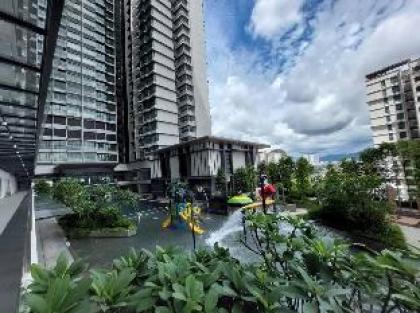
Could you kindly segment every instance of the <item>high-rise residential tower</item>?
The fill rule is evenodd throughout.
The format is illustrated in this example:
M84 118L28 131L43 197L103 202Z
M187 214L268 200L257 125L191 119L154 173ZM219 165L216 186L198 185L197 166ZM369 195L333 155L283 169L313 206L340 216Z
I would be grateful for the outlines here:
M415 139L419 139L420 103L420 59L409 59L389 66L369 74L366 76L367 98L367 102L369 107L374 146L378 146L382 143L387 142L395 142L400 140ZM401 168L400 159L389 160L393 163L390 167L390 181L398 187L399 193L404 200L408 198L409 191L404 174Z
M69 164L114 164L118 162L117 139L116 76L116 51L114 21L115 8L113 0L66 0L58 38L50 84L50 89L45 110L46 117L41 145L38 157L38 165L46 165ZM34 0L38 18L42 22L45 18L46 0ZM38 41L38 54L42 51L41 41Z
M128 105L128 123L130 162L144 159L159 149L211 134L211 128L209 106L204 35L203 4L202 0L125 0L126 30L126 62Z

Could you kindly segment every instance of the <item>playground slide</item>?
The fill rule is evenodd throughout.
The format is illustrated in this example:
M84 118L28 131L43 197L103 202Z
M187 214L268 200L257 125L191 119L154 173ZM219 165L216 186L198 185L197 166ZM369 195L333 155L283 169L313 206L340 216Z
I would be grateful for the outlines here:
M164 220L162 224L162 228L168 228L170 226L171 222L171 218L170 216L168 217Z
M189 221L190 219L191 218L187 215L180 213L180 217L186 222L190 229L190 230L194 230L195 233L200 235L204 233L204 230L198 225L193 225L193 223Z
M262 207L262 202L258 202L250 204L249 204L242 207L242 209L246 210L250 210L255 209L261 207ZM266 205L269 206L267 205L271 205L276 201L269 199L267 200L266 201Z
M189 220L190 218L189 216L182 213L179 214L179 215L182 219L188 226L190 229L191 231L193 228L193 222L192 224ZM162 223L162 228L166 229L167 228L171 225L171 218L169 215ZM204 233L204 229L203 229L198 225L194 225L194 232L199 235L200 235Z

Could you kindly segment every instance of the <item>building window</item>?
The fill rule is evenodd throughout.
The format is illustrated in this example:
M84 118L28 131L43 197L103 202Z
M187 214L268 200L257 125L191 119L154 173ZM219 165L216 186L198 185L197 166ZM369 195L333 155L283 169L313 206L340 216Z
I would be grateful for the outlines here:
M390 116L386 116L386 121L388 122L392 121L391 120Z
M85 140L95 140L96 138L96 134L92 132L84 132L83 136Z
M105 123L104 122L96 121L96 129L103 129L104 131L105 127Z
M54 129L54 136L59 137L66 137L66 129Z
M79 118L68 118L68 126L81 126L81 119Z
M392 131L392 125L387 125L389 131Z
M390 113L389 108L387 105L385 108L385 113L389 114Z
M397 120L404 120L405 115L403 114L405 113L398 113L397 116Z
M115 131L116 129L116 128L115 124L113 124L107 123L106 128L107 130L111 131Z
M95 129L95 122L94 120L86 119L85 119L83 123L84 124L84 128L87 129Z
M400 129L405 129L406 125L405 126L405 122L399 122L398 127Z
M407 138L407 133L405 132L401 132L400 135L401 140L402 139Z
M66 125L66 117L56 116L54 118L54 123L57 124L62 125Z
M105 140L105 134L103 133L97 133L97 140Z
M393 134L389 134L389 140L392 141L393 139Z
M116 141L116 135L106 135L106 140L109 141Z
M82 135L82 134L81 130L69 130L68 133L68 138L75 138L80 139Z
M399 111L403 109L402 106L402 104L400 103L396 105L396 110L400 110Z
M400 87L398 86L393 86L392 88L392 92L395 93L399 93L400 91Z
M46 136L52 136L52 129L50 128L45 128L44 131L43 135Z

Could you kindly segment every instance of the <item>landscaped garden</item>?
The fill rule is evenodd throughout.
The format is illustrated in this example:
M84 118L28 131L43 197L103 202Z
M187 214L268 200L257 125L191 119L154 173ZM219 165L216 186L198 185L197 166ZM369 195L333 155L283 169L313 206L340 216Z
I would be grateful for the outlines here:
M227 186L223 173L218 174L217 185L220 193L227 195L247 194L251 198L256 198L253 192L259 183L258 173L266 173L270 182L277 187L276 201L279 208L290 202L309 209L306 218L298 218L275 212L247 211L242 222L240 211L236 211L227 218L218 218L211 229L209 220L202 222L206 233L198 249L193 250L188 229L162 230L161 223L167 212L157 218L141 220L138 229L143 231L142 236L118 239L83 239L70 242L85 257L88 251L99 255L97 249L115 252L113 262L98 268L96 263L91 269L82 260L70 264L61 256L54 269L45 269L37 265L32 266L33 281L24 295L27 312L118 312L122 313L141 312L224 312L346 312L371 313L416 312L420 311L420 251L407 245L401 231L391 218L396 202L389 198L380 167L385 158L401 151L401 147L384 146L376 150L362 152L361 161L347 160L337 166L328 168L324 176L316 176L312 166L304 159L293 160L286 156L276 163L263 164L256 170L251 167L236 170L231 185ZM94 230L138 228L124 213L122 208L138 202L136 196L129 192L110 186L84 186L72 180L59 182L52 187L41 181L36 188L39 193L49 194L74 211L59 221L70 235L87 236ZM409 159L418 150L405 148L406 166L417 171L417 163ZM151 243L163 239L173 247L152 249ZM147 246L152 252L142 249L133 250L124 256L118 256L131 245L139 248ZM329 236L321 231L325 225L330 231ZM232 237L227 245L227 236Z
M251 238L243 243L245 247L261 257L261 262L245 264L231 257L228 250L215 246L213 250L203 250L187 253L183 250L158 248L154 253L134 250L129 254L115 260L111 267L103 269L88 269L86 265L79 261L70 265L64 258L60 257L55 268L47 270L37 265L32 266L33 281L24 297L28 311L37 313L56 312L218 312L414 312L420 309L420 254L408 251L390 251L353 253L347 243L318 237L314 228L308 223L300 219L286 218L279 215L259 213L249 213L246 218ZM279 234L279 226L285 222L293 226L291 232L286 235Z
M68 180L61 180L51 186L43 180L41 180L35 184L35 190L44 196L49 196L62 203L73 212L60 218L59 223L63 228L68 236L72 238L93 236L96 237L114 237L134 235L136 233L137 225L135 220L127 218L123 213L124 208L137 205L138 197L135 193L110 185L85 185L75 180L72 179Z

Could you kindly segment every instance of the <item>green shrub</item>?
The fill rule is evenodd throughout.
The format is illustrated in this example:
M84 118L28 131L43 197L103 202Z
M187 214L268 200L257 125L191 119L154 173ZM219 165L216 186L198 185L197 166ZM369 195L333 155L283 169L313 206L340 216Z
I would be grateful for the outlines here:
M92 206L89 202L89 195L84 185L78 181L73 179L68 180L61 180L55 184L53 190L54 190L53 195L55 199L61 202L71 209L77 214L81 216L88 214L88 210L92 209Z
M138 196L132 192L109 185L91 186L86 186L75 180L62 180L55 185L54 192L54 198L61 202L71 209L73 213L65 216L60 219L60 223L66 230L78 228L78 235L88 234L90 230L97 230L103 228L131 228L135 226L134 222L126 217L122 212L122 208L128 206L134 206L138 200Z
M354 233L363 238L371 239L379 243L379 247L384 247L396 249L407 249L407 245L405 237L399 226L395 224L387 223L375 229L372 229L368 231L364 232L358 231Z
M392 225L389 217L392 210L386 198L386 194L379 176L365 173L357 170L358 163L353 162L345 162L341 170L330 169L318 188L319 194L320 206L310 207L308 218L320 220L329 226L348 231L357 235L375 240L389 247L405 247L404 239L398 227Z
M37 194L38 195L42 195L49 196L51 193L51 188L47 181L43 179L39 180L37 180L34 185L34 189Z
M321 313L344 312L417 312L420 308L420 254L407 251L396 252L387 250L373 254L360 253L352 254L347 243L318 236L312 225L300 219L258 213L246 215L248 231L253 234L252 241L242 240L244 246L259 256L261 261L255 264L243 264L230 256L228 250L215 246L213 250L201 250L191 253L172 248L164 249L158 247L154 253L132 250L129 254L114 261L111 269L97 269L81 272L78 264L73 271L63 260L53 270L44 270L34 265L32 273L34 281L28 289L24 300L30 312L122 312L126 313L143 312L149 313L160 312L203 312L207 313L244 312L266 313L289 312L317 312ZM288 235L279 233L279 226L288 222L292 229ZM67 304L73 299L75 309L84 304L84 311L77 311ZM59 287L55 280L66 280Z

